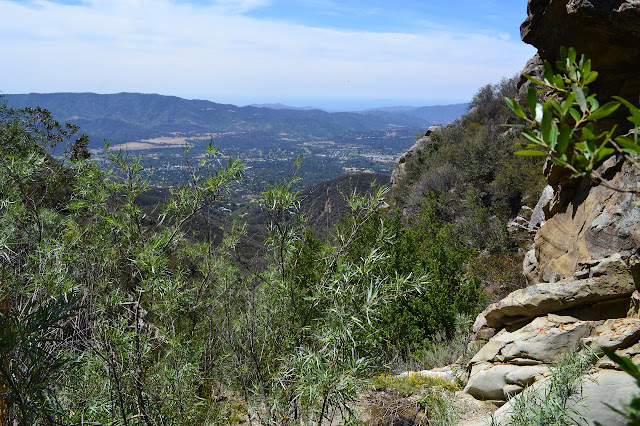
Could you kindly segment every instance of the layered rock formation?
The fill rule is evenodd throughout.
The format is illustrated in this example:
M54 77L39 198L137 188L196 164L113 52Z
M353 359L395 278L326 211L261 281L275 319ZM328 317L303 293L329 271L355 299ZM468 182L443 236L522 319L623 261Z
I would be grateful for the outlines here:
M503 401L530 385L542 386L551 366L568 350L589 346L595 349L607 348L640 359L640 256L640 199L635 195L594 185L588 181L571 180L560 170L550 167L545 171L549 185L535 210L541 215L533 249L526 256L524 267L530 286L512 293L504 299L488 307L477 319L473 329L477 338L487 342L468 364L469 381L465 390L479 399ZM588 0L529 0L527 19L521 27L522 39L538 48L538 54L527 64L524 73L534 73L543 59L555 62L561 45L572 46L592 60L593 68L601 73L593 88L601 102L616 94L637 101L640 88L640 1ZM614 363L601 360L592 375L603 383L589 384L582 403L589 409L582 414L605 424L625 424L621 417L615 417L603 403L618 404L640 390L626 374L616 371ZM638 189L640 181L640 171L618 158L612 157L598 169L612 186L625 189ZM609 390L606 398L601 392L607 385ZM610 387L616 388L615 397L611 396Z

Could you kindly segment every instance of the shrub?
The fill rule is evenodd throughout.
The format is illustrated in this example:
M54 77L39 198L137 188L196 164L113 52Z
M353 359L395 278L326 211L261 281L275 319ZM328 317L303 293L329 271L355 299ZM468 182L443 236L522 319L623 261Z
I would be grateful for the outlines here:
M582 353L575 351L566 352L559 363L551 369L552 376L541 383L539 388L528 388L510 400L511 405L504 426L540 426L544 425L557 426L566 426L575 424L585 420L576 408L576 401L579 403L585 376L598 359L598 355L585 349Z

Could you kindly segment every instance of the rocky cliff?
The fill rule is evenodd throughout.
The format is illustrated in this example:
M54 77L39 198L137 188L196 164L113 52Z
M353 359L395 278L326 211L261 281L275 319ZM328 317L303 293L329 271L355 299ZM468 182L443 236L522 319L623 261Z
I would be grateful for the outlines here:
M549 368L568 350L589 346L596 349L609 348L640 361L640 251L640 199L630 193L618 192L589 182L569 179L560 171L548 166L545 171L549 184L535 211L540 212L539 225L532 250L525 256L524 271L531 286L512 293L502 300L490 306L477 318L474 328L476 338L487 342L468 364L469 382L464 390L479 399L503 401L550 375ZM539 50L525 67L524 73L537 74L543 60L556 61L561 45L574 47L591 59L600 76L593 89L601 102L614 95L620 95L636 102L640 93L640 3L636 0L529 0L528 17L521 27L521 38ZM605 403L619 406L621 400L629 401L631 395L640 391L626 374L618 371L613 363L601 360L591 375L595 382L587 382L581 411L585 416L608 425L625 424L624 419L605 407ZM613 186L636 189L640 182L640 172L614 156L601 165L599 171Z

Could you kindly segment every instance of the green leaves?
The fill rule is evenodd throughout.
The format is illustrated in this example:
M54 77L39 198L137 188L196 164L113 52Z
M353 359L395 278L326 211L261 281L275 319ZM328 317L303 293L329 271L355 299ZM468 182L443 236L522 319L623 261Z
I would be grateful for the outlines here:
M514 100L507 97L503 98L507 104L517 116L521 118L525 118L525 114L524 112L518 103Z
M614 99L623 104L628 108L632 116L628 117L629 122L630 121L636 126L640 126L640 109L636 107L628 101L622 98L617 96L613 96Z
M534 85L531 85L528 90L527 95L527 102L531 116L535 116L536 112L537 100L537 91Z
M545 156L548 154L543 151L537 150L520 150L515 153L516 155L525 156Z
M607 158L617 152L626 155L626 159L640 167L632 155L640 154L640 148L638 126L640 126L640 108L617 96L602 106L595 94L591 94L588 87L598 76L597 72L591 70L591 62L582 55L578 58L575 49L562 47L560 53L561 60L556 63L557 73L549 63L545 61L542 81L534 77L524 75L532 83L527 93L528 115L514 99L506 99L507 104L517 117L526 121L528 129L521 134L530 143L522 145L524 149L516 154L523 156L550 156L551 161L572 171L574 176L591 177L595 168ZM598 122L611 116L623 104L632 114L628 118L636 127L632 137L615 134L615 125L610 131L600 132L604 126ZM538 96L541 92L546 95L543 103L538 102Z
M0 382L5 390L3 399L18 408L19 424L36 424L57 418L61 414L57 406L57 391L59 387L58 381L66 372L73 360L67 352L63 350L63 342L62 333L71 329L68 319L77 315L80 308L75 298L61 296L41 304L33 300L28 301L21 309L10 308L0 314L0 359L3 360L0 367ZM2 305L9 302L3 299ZM3 294L2 299L8 296Z
M577 84L573 84L572 87L573 92L575 95L576 101L578 105L583 113L587 111L587 105L586 100L583 89L579 86Z
M554 119L551 100L547 100L543 106L543 112L541 122L541 135L544 142L549 145L552 150L555 144L556 140L553 140L552 130L553 119ZM557 132L557 126L556 129Z
M572 130L571 127L565 124L561 128L557 146L556 150L559 154L563 154L566 151L571 139L571 134Z

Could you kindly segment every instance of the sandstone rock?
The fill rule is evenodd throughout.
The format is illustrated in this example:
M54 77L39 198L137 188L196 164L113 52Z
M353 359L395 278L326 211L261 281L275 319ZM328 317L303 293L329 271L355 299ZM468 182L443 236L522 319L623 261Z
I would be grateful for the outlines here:
M614 261L604 260L600 263L606 263L606 270L613 273L603 274L601 269L594 268L590 278L571 281L538 284L514 291L502 300L487 307L483 313L488 327L500 328L506 325L531 318L551 312L558 312L580 306L588 305L607 300L625 298L631 295L636 289L633 273L622 258L616 257Z
M639 342L629 347L616 350L615 353L620 356L624 356L630 358L634 364L640 364L640 342ZM620 369L619 366L608 357L605 356L599 360L596 366L599 368Z
M549 367L545 365L539 365L537 366L524 366L513 371L507 374L505 377L506 382L510 384L516 384L523 387L529 386L538 380L549 375L550 373Z
M591 336L582 340L583 345L590 346L596 350L600 350L604 348L611 349L615 349L628 346L633 344L640 340L640 319L626 318L620 319L610 319L595 328Z
M506 385L506 375L519 367L507 364L499 364L495 365L486 363L477 364L472 368L469 381L464 390L469 394L479 399L486 400L491 399L505 400L505 395L503 389Z
M529 59L521 73L538 78L542 77L544 69L543 62L537 52L533 57ZM522 75L521 75L518 82L517 86L518 92L517 97L521 100L525 100L529 88L531 84L529 80Z
M425 136L430 136L433 132L441 130L443 128L442 126L434 125L429 127L425 133Z
M524 390L524 387L514 384L508 384L503 387L503 393L506 398L510 398L518 394Z
M630 298L629 308L627 312L627 317L632 318L640 318L640 292L636 289L632 294Z
M526 326L516 331L504 334L501 338L505 343L498 356L507 361L516 358L528 358L541 361L545 363L551 363L558 360L565 351L578 347L582 338L589 336L593 327L593 322L581 321L571 317L563 317L550 314L545 317L539 317Z
M626 419L611 409L608 405L620 410L622 403L628 403L631 397L640 391L634 380L625 373L613 370L600 370L587 377L583 384L582 394L573 398L568 407L576 410L588 422L578 421L578 425L593 425L595 421L608 426L623 426L627 425ZM508 402L494 413L494 418L498 425L505 423L512 411L512 403ZM541 380L525 391L545 392L548 384L548 380ZM521 398L522 393L516 397ZM490 420L488 417L484 424ZM481 423L473 423L480 425Z
M519 393L527 386L531 385L537 380L543 379L549 375L549 368L546 366L517 366L509 364L497 364L481 363L476 365L472 369L469 381L464 391L477 398L484 400L505 400L511 395Z
M403 179L405 175L406 161L413 156L427 137L426 136L416 140L416 142L410 147L408 151L399 158L393 171L390 179L390 183L392 187L397 184Z
M472 327L472 331L473 333L477 333L479 331L487 325L486 320L486 319L483 313L480 313L476 318Z
M577 348L582 339L590 335L595 323L587 321L581 321L571 317L550 314L535 319L530 323L514 331L502 330L481 348L471 360L469 366L471 371L465 391L479 399L505 399L509 394L518 391L515 387L504 387L508 385L527 386L549 373L549 367L543 364L550 364L558 360L566 350Z
M622 348L615 351L616 355L623 356L630 358L634 364L640 364L640 343L636 343L635 345L626 348ZM620 367L613 361L608 357L604 356L597 362L596 367L599 369L613 369L620 370Z
M429 127L422 137L418 138L414 144L410 147L408 151L401 156L397 161L396 166L392 172L391 176L390 183L392 187L402 180L405 176L406 162L419 150L421 146L425 141L429 140L429 136L434 132L441 130L443 126L434 125Z
M497 357L500 352L500 350L504 347L505 343L501 338L503 336L508 333L506 330L502 330L495 336L491 339L479 350L469 362L469 366L479 363L494 361Z
M509 362L513 360L529 359L543 363L551 363L560 358L561 354L567 350L579 347L582 338L588 337L596 324L591 321L581 321L571 317L550 314L543 317L539 317L523 327L511 332L503 330L495 336L471 359L470 364L488 362Z

